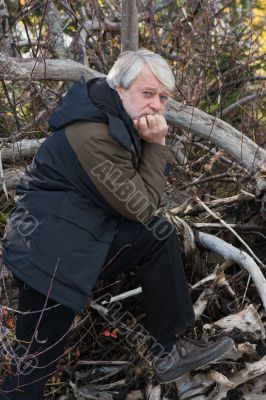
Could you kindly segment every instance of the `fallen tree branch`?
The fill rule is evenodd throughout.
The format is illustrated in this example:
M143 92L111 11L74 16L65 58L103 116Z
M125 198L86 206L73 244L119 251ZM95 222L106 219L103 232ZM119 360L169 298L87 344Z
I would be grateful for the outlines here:
M169 123L180 128L187 130L212 142L230 154L247 168L251 171L255 168L260 168L264 164L266 164L266 151L242 133L227 123L196 108L189 106L185 106L171 99L167 108L166 117Z
M20 168L16 169L13 169L5 170L4 179L2 179L1 184L2 188L3 187L3 183L4 184L7 190L14 190L18 183L20 179L24 172L24 169Z
M191 287L192 291L196 289L200 286L208 282L211 282L210 286L206 288L200 295L196 301L193 306L196 320L200 318L207 306L209 301L218 289L216 288L225 288L234 299L236 298L236 295L225 276L224 270L228 268L233 264L230 260L226 260L222 265L217 265L213 273L209 275Z
M37 59L8 57L4 54L0 54L0 79L16 81L37 81L41 80L72 81L77 81L83 76L87 80L97 77L104 76L103 74L77 62L67 59L63 60L53 59L45 59L41 58Z
M207 201L203 203L208 206L210 209L218 207L229 206L238 202L247 201L252 201L255 199L255 195L249 193L244 191L240 191L242 192L238 194L233 196ZM195 205L190 204L186 207L185 214L193 215L203 211L204 207L201 204ZM169 209L169 213L174 214L178 211L179 211L180 207L176 207L170 210ZM234 225L232 224L228 224L229 226Z
M1 149L1 153L2 161L5 162L10 162L18 159L22 157L22 158L26 158L33 157L36 153L40 146L45 140L45 138L42 138L42 139L35 140L37 139L29 140L27 139L10 144L9 144Z
M252 278L256 286L261 298L263 304L266 311L266 280L258 265L256 263L252 257L242 250L238 249L232 245L224 241L216 236L201 232L197 232L197 238L202 246L221 255L224 259L228 259L232 260L239 265L248 271Z
M226 178L231 178L236 179L236 178L241 176L241 174L236 172L234 173L232 173L228 171L229 172L218 173L220 174L213 175L199 179L198 178L193 181L179 187L179 190L186 190L187 188L199 185L201 185L204 183L212 181L222 181Z
M229 226L235 229L245 231L266 231L266 226L253 225L249 224L226 224ZM190 225L198 229L205 229L203 228L212 229L227 229L223 224L219 223L191 223Z
M256 261L262 266L263 266L263 264L254 253L242 238L237 234L233 228L229 226L226 222L211 210L210 209L206 204L197 197L196 196L196 201L211 215L226 227L227 227L230 232L240 241Z
M265 93L263 92L257 92L252 94L251 94L240 99L234 103L222 110L219 114L220 114L219 117L224 117L231 113L232 113L237 110L245 104L250 102L255 99L255 98L260 97Z
M216 155L217 153L217 149L216 147L212 148L207 146L207 145L201 143L196 140L192 140L185 137L180 137L180 142L185 145L192 145L197 147L203 150L203 154L202 159L204 159L205 158L207 154L211 154ZM220 159L230 165L232 168L241 170L242 171L248 172L246 168L239 164L235 161L233 163L231 159L230 159L224 155L222 155ZM189 166L189 165L185 166L188 170ZM195 164L197 160L196 160L193 165L195 165Z

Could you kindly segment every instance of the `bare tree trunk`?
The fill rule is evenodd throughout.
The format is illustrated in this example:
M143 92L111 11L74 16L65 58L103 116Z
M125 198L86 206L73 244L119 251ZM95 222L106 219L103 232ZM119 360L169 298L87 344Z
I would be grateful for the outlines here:
M138 48L138 11L137 7L136 0L122 0L121 23L121 45L122 51L131 50L136 51Z
M2 50L5 54L14 55L12 49L12 38L9 23L9 14L6 3L4 0L0 0L0 44L1 52Z
M9 15L6 4L4 0L0 0L0 37L1 39L4 38L6 32L8 27L8 19Z
M58 11L55 5L53 0L49 0L47 8L47 13L46 17L49 28L50 38L49 42L50 42L51 49L55 56L59 58L66 58L67 56L67 51L65 47L64 39L63 34L63 30L62 26L60 13Z

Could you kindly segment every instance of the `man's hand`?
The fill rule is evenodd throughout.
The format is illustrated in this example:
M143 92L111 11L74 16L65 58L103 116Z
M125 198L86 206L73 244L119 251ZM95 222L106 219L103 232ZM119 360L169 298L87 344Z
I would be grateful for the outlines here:
M149 115L143 116L138 120L133 121L135 129L138 130L139 136L144 140L150 142L158 143L164 145L165 145L165 138L167 134L168 130L168 126L166 121L163 115L156 114L154 115Z

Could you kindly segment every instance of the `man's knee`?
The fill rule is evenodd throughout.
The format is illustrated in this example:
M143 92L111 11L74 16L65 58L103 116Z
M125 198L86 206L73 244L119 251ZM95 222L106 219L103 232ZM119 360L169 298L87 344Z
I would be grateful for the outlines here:
M164 241L170 237L171 235L175 235L175 230L174 226L166 217L160 216L161 217L157 216L155 217L154 217L146 223L145 222L144 226L146 229L152 236L156 241Z

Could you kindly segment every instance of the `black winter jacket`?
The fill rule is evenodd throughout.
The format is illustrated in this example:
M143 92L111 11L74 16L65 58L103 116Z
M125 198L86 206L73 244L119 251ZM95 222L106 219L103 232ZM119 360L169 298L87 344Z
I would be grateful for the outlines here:
M135 160L131 168L137 173L138 165L142 155L143 144L133 127L130 119L124 109L117 93L108 86L104 78L98 78L87 83L82 79L73 86L64 98L62 103L49 121L53 132L42 145L17 186L15 208L11 213L5 230L3 260L5 265L19 278L43 294L68 307L77 312L81 310L97 279L111 245L117 226L126 217L119 213L97 188L79 159L78 154L70 143L66 134L66 128L74 126L79 121L108 125L108 131L113 144L126 154L134 152ZM171 158L168 150L161 150L165 152L160 170L161 176L167 161ZM80 135L78 129L74 135Z

